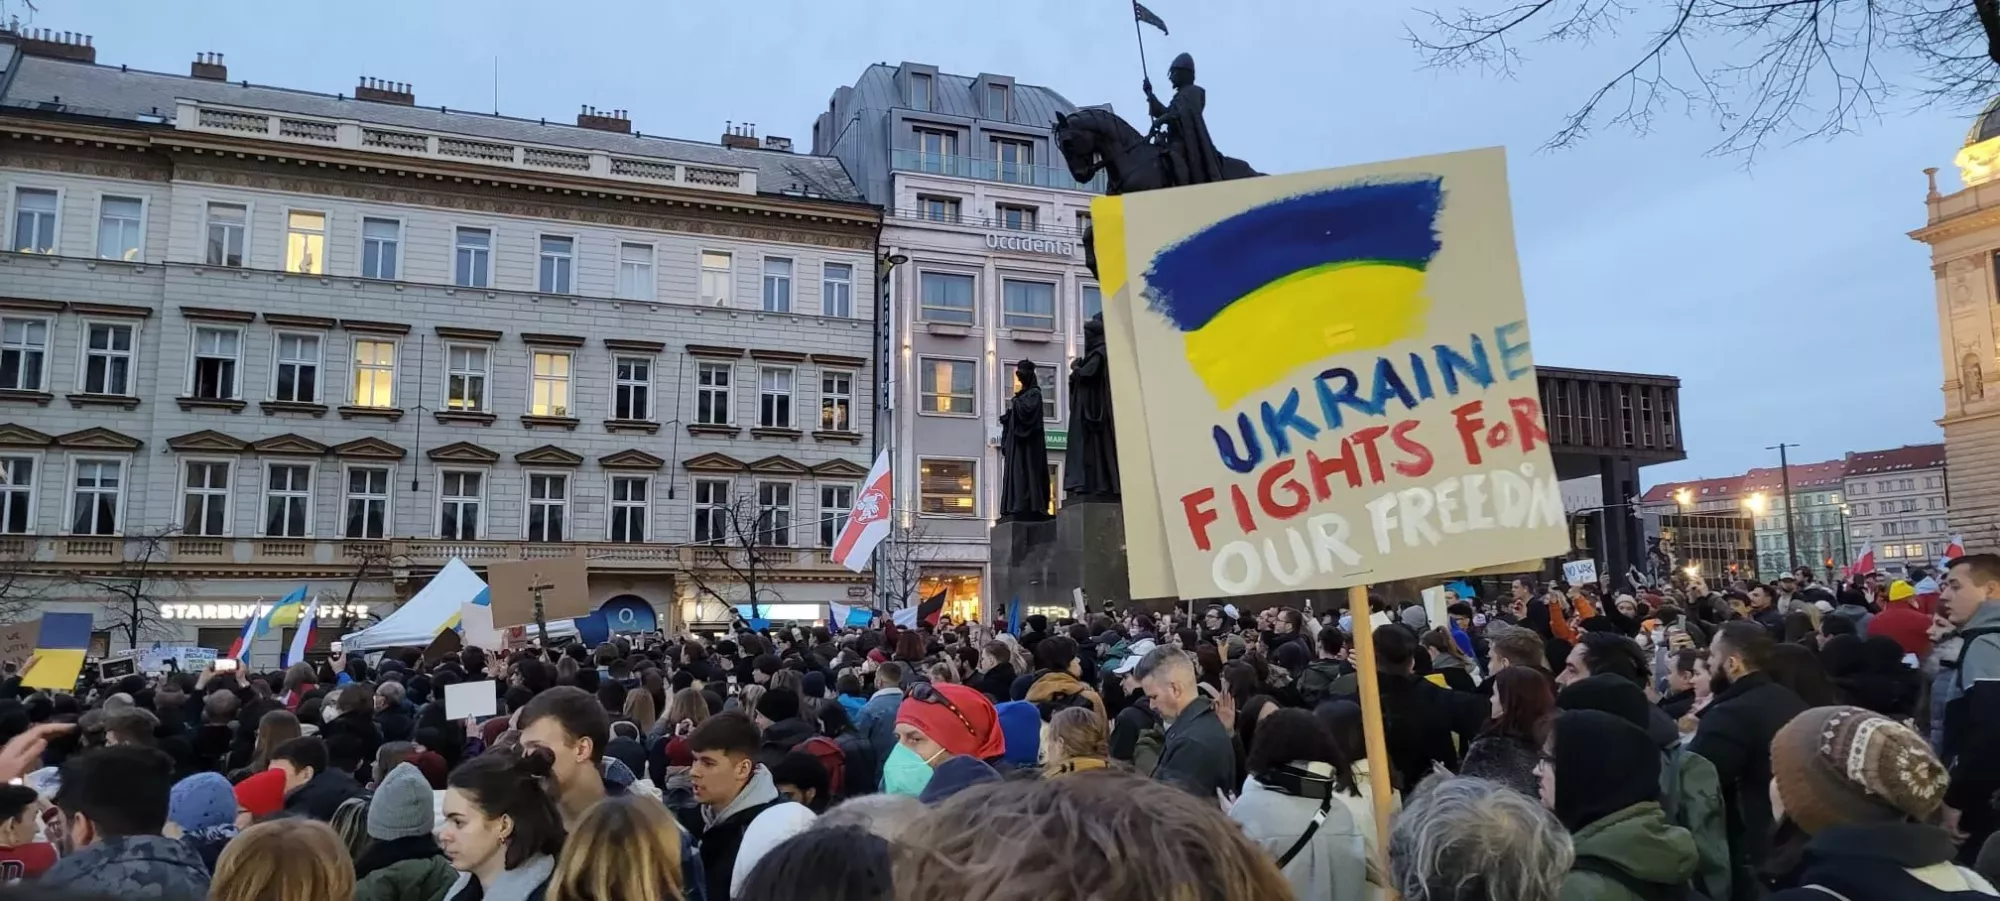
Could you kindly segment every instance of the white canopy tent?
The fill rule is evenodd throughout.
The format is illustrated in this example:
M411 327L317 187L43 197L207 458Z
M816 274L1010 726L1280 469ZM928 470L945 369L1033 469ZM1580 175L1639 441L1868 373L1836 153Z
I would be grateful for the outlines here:
M464 603L488 603L488 585L458 558L452 558L427 585L390 615L369 628L342 636L342 652L379 650L395 647L420 647L428 645L440 632L454 625Z

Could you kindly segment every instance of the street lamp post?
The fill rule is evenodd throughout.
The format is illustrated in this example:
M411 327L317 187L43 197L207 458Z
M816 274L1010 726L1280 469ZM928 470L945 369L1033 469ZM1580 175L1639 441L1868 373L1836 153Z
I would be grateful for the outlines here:
M1782 442L1778 445L1766 449L1770 450L1774 449L1779 451L1785 503L1784 511L1786 528L1788 569L1796 569L1799 565L1796 549L1796 534L1794 520L1795 510L1792 493L1792 484L1790 480L1787 452L1789 448L1799 446Z

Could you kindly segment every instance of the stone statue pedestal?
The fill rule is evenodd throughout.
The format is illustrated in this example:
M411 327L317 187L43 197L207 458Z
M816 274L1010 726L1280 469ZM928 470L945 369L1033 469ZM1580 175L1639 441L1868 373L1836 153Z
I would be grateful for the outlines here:
M1054 520L1037 522L1004 522L991 527L989 546L992 588L988 609L989 618L1004 618L1010 602L1017 599L1026 607L1058 606L1066 610L1074 605L1074 589L1082 588L1090 610L1101 610L1103 601L1110 598L1122 605L1131 600L1121 504L1114 501L1072 501L1061 507Z

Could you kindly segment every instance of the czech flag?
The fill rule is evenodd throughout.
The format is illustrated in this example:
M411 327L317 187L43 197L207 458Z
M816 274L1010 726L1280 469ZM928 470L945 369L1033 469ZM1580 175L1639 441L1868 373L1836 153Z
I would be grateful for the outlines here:
M853 507L831 551L831 559L856 573L866 568L873 550L890 533L893 504L893 482L888 451L884 449L878 456L855 498Z
M1383 348L1425 334L1428 300L1424 294L1426 270L1441 247L1435 224L1444 201L1441 178L1347 184L1280 199L1227 217L1156 253L1145 275L1147 305L1182 333L1186 359L1220 409L1332 355Z
M1953 535L1938 562L1938 568L1941 573L1949 567L1949 562L1966 554L1961 535Z
M320 605L316 597L299 616L295 635L289 648L281 660L281 667L288 667L305 659L306 653L313 645L317 629L317 613Z

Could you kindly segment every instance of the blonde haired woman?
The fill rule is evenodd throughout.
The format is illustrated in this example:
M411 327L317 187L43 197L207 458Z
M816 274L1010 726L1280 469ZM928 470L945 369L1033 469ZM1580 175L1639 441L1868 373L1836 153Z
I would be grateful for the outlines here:
M229 842L218 859L208 896L213 901L352 901L354 878L353 862L343 842L327 824L301 818L287 818L254 825Z
M1091 707L1068 707L1057 712L1047 725L1042 744L1045 756L1043 772L1045 779L1072 773L1106 769L1109 765L1108 734L1105 719Z
M691 884L689 869L691 842L663 805L645 798L618 795L597 803L584 814L567 840L546 894L547 901L680 901L686 897L686 887Z
M643 688L634 688L627 692L623 705L622 715L638 727L641 735L651 731L656 721L654 700L650 692Z

